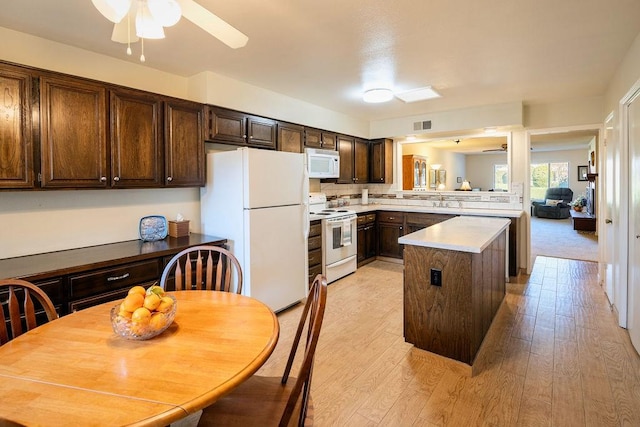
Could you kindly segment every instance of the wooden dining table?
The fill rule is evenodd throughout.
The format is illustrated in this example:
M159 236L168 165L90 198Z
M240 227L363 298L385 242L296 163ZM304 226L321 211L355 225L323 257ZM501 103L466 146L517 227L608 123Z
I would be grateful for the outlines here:
M73 425L83 426L104 425L167 425L211 404L250 377L263 365L275 348L279 335L279 323L273 311L256 299L231 293L210 291L171 291L177 301L177 313L174 321L168 329L158 336L144 341L128 340L114 333L110 320L110 310L117 302L106 303L73 313L38 327L0 347L0 418L30 426Z

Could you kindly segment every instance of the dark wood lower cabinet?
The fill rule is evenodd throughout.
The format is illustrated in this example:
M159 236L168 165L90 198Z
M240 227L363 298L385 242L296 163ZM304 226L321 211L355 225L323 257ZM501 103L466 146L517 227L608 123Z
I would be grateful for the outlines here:
M377 213L378 256L403 259L403 245L398 243L398 239L405 234L404 231L404 213L400 212L381 211Z
M322 273L322 227L321 220L311 221L308 242L308 281L310 285L312 283L316 275Z
M192 234L183 238L168 238L155 242L145 242L136 240L89 247L0 260L0 278L20 278L34 283L43 289L52 300L59 314L63 315L98 304L119 299L125 296L130 288L136 285L147 287L159 280L165 265L171 257L185 248L202 244L221 246L226 245L226 239L217 237L197 234Z
M359 267L375 260L377 252L377 241L376 218L376 213L364 213L358 215L357 224L357 263Z

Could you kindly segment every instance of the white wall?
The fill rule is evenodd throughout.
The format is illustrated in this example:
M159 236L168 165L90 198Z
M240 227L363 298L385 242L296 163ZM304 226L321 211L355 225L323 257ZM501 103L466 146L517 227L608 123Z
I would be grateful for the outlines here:
M479 188L484 191L494 188L493 177L494 179L494 166L498 164L507 164L507 153L500 153L498 154L486 154L466 155L466 177L470 182L472 188Z

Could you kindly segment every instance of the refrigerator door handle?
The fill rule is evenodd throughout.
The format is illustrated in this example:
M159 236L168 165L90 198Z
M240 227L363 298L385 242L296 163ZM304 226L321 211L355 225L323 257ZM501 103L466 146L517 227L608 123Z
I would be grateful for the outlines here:
M310 229L309 218L309 175L307 166L305 161L303 170L302 191L302 202L304 207L303 212L303 236L305 240L308 239Z

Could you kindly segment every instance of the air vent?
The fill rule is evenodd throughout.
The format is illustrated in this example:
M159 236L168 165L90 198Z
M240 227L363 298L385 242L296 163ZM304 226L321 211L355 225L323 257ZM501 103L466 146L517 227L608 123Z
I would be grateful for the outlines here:
M431 122L429 119L428 121L424 121L414 122L413 126L413 130L416 131L423 130L427 130L431 129Z

